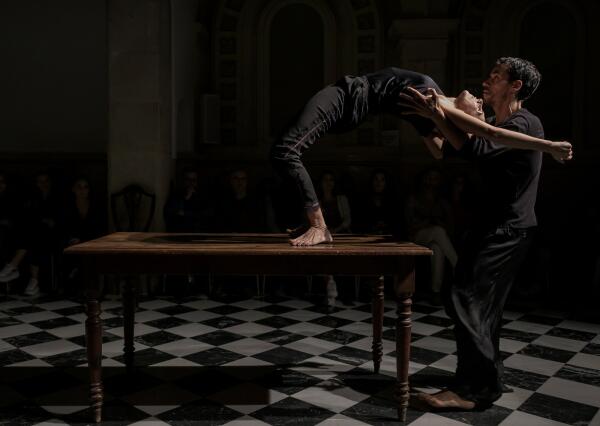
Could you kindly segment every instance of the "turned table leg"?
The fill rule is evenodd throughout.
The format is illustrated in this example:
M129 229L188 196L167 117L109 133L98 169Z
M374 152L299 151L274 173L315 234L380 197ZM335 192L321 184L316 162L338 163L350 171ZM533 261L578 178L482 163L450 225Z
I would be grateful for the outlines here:
M131 277L127 277L124 281L123 298L124 335L124 359L126 366L127 372L130 373L133 371L134 363L134 323L136 304L135 280Z
M411 332L411 317L412 295L414 291L414 264L408 261L402 275L394 278L394 292L397 304L396 335L397 375L397 380L394 392L394 398L397 403L399 420L405 423L409 397L409 383L408 376L410 356Z
M372 319L373 333L372 354L374 366L374 372L379 373L381 363L383 354L382 334L384 310L384 277L381 275L373 285L372 292Z
M87 316L85 324L86 330L86 342L88 366L90 379L91 403L94 413L94 419L96 423L101 423L103 399L102 370L101 362L102 356L102 321L100 317L101 312L100 291L98 276L88 269L84 267L84 276L86 287L86 314Z

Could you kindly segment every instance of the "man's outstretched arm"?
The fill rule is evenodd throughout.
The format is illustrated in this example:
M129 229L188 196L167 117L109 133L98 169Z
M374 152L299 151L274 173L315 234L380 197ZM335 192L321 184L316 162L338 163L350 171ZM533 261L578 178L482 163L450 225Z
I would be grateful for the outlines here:
M458 109L447 99L439 96L432 89L428 97L409 87L412 96L404 95L403 99L407 102L407 106L420 115L428 114L437 126L445 126L439 120L437 111L442 109L446 124L451 121L460 131L480 136L492 142L513 148L535 150L549 153L558 161L570 160L572 156L572 147L570 143L565 141L555 142L537 138L521 133L493 126ZM458 140L452 140L447 137L452 145L459 150L462 146ZM442 132L445 131L439 127Z

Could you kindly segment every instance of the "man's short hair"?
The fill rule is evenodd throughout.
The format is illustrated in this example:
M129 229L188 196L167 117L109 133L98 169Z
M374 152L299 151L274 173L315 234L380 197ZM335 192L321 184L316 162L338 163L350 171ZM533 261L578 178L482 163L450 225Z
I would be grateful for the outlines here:
M496 61L496 65L504 65L506 66L510 81L521 80L523 84L521 88L517 93L517 100L525 101L532 96L539 86L541 79L541 74L535 65L531 62L522 58L512 57L501 57Z

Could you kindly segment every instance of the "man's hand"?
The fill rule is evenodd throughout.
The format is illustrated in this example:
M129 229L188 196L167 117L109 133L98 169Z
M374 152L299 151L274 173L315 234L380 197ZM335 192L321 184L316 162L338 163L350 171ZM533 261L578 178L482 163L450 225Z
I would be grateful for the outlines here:
M569 142L563 141L559 141L555 142L552 142L551 148L550 148L549 152L553 157L557 161L563 163L573 158L572 146Z
M400 104L409 110L402 114L416 114L432 120L441 119L445 117L442 109L439 104L439 96L435 90L431 88L427 88L427 95L424 95L412 87L408 87L405 91L399 95L401 99Z

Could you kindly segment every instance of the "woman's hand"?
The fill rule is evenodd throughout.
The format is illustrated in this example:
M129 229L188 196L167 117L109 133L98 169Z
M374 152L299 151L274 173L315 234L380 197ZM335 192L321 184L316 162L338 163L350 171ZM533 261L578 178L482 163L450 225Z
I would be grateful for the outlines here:
M571 160L573 157L572 146L569 142L565 141L557 141L552 143L549 152L553 157L557 161L561 163L565 161Z
M434 89L430 88L427 89L427 95L424 95L412 87L408 87L405 91L399 95L401 99L400 104L409 110L402 114L416 114L433 120L438 119L443 119L445 116L443 110L440 105L440 97Z

